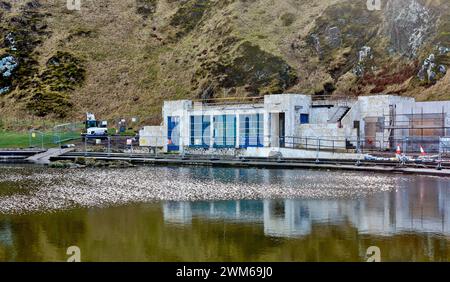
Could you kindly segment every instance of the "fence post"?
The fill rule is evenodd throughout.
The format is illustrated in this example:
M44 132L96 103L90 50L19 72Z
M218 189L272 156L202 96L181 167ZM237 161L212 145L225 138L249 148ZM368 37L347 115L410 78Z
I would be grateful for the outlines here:
M111 145L110 136L107 136L108 144L108 157L110 157L111 151Z
M320 149L320 139L316 139L317 141L317 147L316 145L317 152L316 163L320 162L319 161Z
M158 154L158 136L156 136L155 151L155 155L157 158Z

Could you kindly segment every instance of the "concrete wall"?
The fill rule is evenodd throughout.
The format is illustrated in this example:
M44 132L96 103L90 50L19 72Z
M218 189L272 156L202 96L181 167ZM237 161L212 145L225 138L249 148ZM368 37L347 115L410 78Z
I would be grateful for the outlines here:
M320 151L320 152L308 150L304 150L285 148L248 148L247 150L243 150L241 153L242 156L257 157L266 157L266 158L275 156L278 154L284 158L291 158L314 159L340 159L361 160L365 159L363 154L328 152Z
M296 135L296 128L300 123L300 114L310 114L311 104L312 103L311 96L296 94L287 94L285 95L266 95L264 101L265 112L268 114L265 117L265 132L268 132L271 138L265 142L265 146L270 146L277 145L278 132L279 128L277 124L277 120L271 120L276 118L277 114L284 113L285 115L285 136L292 137Z
M140 146L145 147L164 147L167 137L163 130L163 126L145 126L144 128L139 131L139 140Z
M319 147L331 149L331 148L340 149L346 149L346 140L353 141L357 139L356 133L356 129L341 128L338 124L332 123L328 123L326 124L305 124L297 126L296 136L300 138L295 141L301 146L310 148Z
M193 102L189 100L180 100L178 101L165 101L163 107L163 128L164 136L168 137L167 136L168 130L168 116L175 116L180 117L180 148L188 144L189 138L188 140L189 132L189 117L188 110L193 107ZM164 145L164 150L167 151L167 139Z
M310 124L324 124L328 123L329 118L330 119L332 111L333 108L321 107L319 108L311 108L310 113Z
M397 107L400 105L411 105L415 103L415 99L413 98L388 95L379 95L375 96L363 96L359 97L357 103L355 103L349 112L342 121L342 126L347 129L346 131L346 135L353 134L352 130L354 126L354 121L360 121L360 132L361 140L363 143L366 137L365 126L365 120L368 118L386 117L385 124L389 124L389 117L390 105ZM389 135L390 133L388 129L381 133L376 133L376 136L372 136L375 144L383 145L385 149L388 144Z
M323 107L312 107L313 103L310 96L297 94L285 94L283 95L268 95L264 97L264 104L216 105L206 105L186 100L165 102L163 109L164 122L161 129L163 137L167 135L167 116L176 116L180 117L180 147L189 146L190 134L190 115L208 115L212 117L219 115L235 115L237 119L236 132L236 147L239 148L239 119L241 115L252 114L263 114L264 122L264 147L279 147L279 117L282 112L285 116L285 136L288 142L293 143L292 137L306 137L333 140L336 147L345 147L345 139L352 141L353 145L357 146L357 131L354 127L354 122L358 120L360 124L359 131L362 142L368 137L365 131L366 123L370 118L376 119L384 117L384 123L389 124L389 116L390 106L394 107L397 115L408 114L412 112L436 113L445 111L445 125L450 127L450 101L444 102L416 102L413 98L390 95L365 96L359 97L357 101L353 101L349 104L344 103L340 106L351 106L350 110L343 118L340 125L328 122L338 109L340 105L335 105L324 100ZM383 144L385 149L388 145L390 131L387 129L381 132L377 132L372 137L376 144ZM309 124L300 124L300 114L309 114ZM409 135L409 130L396 130L397 138ZM211 137L213 136L213 122L211 118ZM214 144L215 139L211 138L211 146ZM445 134L450 135L450 131Z
M239 128L239 120L241 115L256 114L263 114L264 122L264 146L271 146L271 143L275 143L274 140L278 140L278 118L277 114L285 113L285 136L295 136L296 132L296 128L300 123L300 114L310 114L311 98L310 96L295 94L288 94L284 95L266 95L263 104L220 105L215 105L211 106L200 103L193 103L188 100L164 102L163 114L164 120L163 131L167 136L167 116L176 116L180 117L180 132L181 136L180 145L181 147L189 145L190 135L190 116L197 115L208 115L212 117L222 115L235 115L237 120L236 131L236 147L239 147ZM213 136L213 122L211 119L211 136ZM210 147L215 143L212 137Z

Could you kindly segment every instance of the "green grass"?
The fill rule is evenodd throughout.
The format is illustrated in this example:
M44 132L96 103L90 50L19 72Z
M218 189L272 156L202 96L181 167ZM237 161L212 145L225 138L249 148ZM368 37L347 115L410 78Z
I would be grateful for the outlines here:
M0 131L0 148L24 148L29 146L29 135L28 133L24 133L8 132Z
M18 132L4 131L0 131L0 148L25 148L32 147L41 148L42 146L45 148L54 147L58 145L58 138L55 138L53 132L42 132L44 133L36 132L34 137L28 132ZM68 141L80 138L80 132L66 132L60 134L61 143L63 144Z

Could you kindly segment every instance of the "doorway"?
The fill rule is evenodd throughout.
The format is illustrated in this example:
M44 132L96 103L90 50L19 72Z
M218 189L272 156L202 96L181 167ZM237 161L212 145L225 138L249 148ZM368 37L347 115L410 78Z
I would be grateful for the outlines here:
M286 140L285 133L285 113L271 113L270 116L270 141L272 147L285 147Z

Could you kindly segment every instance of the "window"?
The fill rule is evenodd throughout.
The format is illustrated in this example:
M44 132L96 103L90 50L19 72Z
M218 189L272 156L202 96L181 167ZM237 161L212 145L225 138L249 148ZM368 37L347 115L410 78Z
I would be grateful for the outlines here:
M190 119L191 124L190 125L191 134L190 137L190 147L199 147L208 148L210 145L211 132L210 131L210 125L211 123L210 116L191 116Z
M86 128L90 128L97 127L97 121L95 120L88 120L86 123Z
M241 148L256 147L263 147L264 129L263 114L253 114L251 115L241 115L239 118L240 132L240 138L239 143Z
M214 147L231 147L229 148L235 147L236 143L236 115L222 115L220 116L214 116Z
M300 117L300 123L303 124L309 124L309 114L301 114Z

